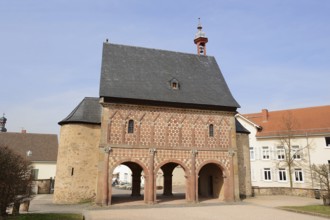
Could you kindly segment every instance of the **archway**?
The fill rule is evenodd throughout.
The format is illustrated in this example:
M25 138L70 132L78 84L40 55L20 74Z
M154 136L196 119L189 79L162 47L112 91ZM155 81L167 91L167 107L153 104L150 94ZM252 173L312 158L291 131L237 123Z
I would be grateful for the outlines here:
M112 175L110 187L111 197L111 204L127 203L139 201L143 202L145 197L144 188L144 172L143 168L139 163L130 161L126 161L119 164L112 170Z
M215 163L208 163L204 165L203 165L200 170L198 174L198 196L199 200L218 199L223 200L224 198L224 175L222 169L220 165Z
M180 162L174 161L170 161L172 162L167 162L160 165L156 171L158 171L156 174L156 182L155 180L156 188L156 201L159 203L165 203L169 201L176 200L185 200L187 191L187 187L186 172L187 168L183 166Z

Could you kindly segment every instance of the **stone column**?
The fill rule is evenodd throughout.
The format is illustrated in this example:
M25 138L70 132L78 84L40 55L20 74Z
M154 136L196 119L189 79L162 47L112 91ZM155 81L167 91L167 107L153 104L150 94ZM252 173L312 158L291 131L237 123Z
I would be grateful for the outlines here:
M164 174L164 190L163 195L167 196L171 196L173 195L172 192L172 170L170 173L168 172L165 173L163 170Z
M132 176L132 192L131 196L141 196L140 189L141 191L141 170L140 172L136 171L135 171Z
M152 148L150 149L149 150L149 167L148 184L148 196L147 203L150 204L154 204L155 202L155 193L154 178L155 180L154 171L154 159L156 151L156 149Z
M190 197L190 202L196 202L197 200L197 196L196 196L198 192L197 188L196 179L196 156L198 152L198 151L194 149L194 150L191 151L191 174L190 179L191 183L189 184L190 186L190 194L189 199Z
M110 205L111 203L111 196L109 200L109 156L111 149L110 147L105 147L104 150L104 159L103 176L103 188L102 201L102 205L105 206Z
M234 165L233 160L235 153L235 151L231 149L228 152L228 157L230 165L229 169L227 172L228 175L224 178L225 191L224 194L224 200L230 202L235 200L235 189L234 170Z

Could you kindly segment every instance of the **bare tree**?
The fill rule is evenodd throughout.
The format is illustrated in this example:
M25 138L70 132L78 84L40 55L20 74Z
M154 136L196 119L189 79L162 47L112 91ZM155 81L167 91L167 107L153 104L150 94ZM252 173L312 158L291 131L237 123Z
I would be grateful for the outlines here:
M313 164L312 166L312 170L316 175L315 174L315 178L320 184L320 188L326 191L326 193L325 197L328 199L330 199L330 165L326 164L321 164L317 165Z
M282 118L280 122L280 126L281 130L277 135L279 136L279 147L276 152L279 160L278 165L280 167L284 167L288 169L289 175L290 188L293 189L293 180L294 168L297 164L302 162L304 159L302 155L303 149L309 146L296 148L296 145L294 145L294 141L295 135L300 124L289 110Z
M6 215L6 209L11 203L18 204L27 198L31 197L32 169L29 161L11 150L8 147L0 146L0 200L0 218Z

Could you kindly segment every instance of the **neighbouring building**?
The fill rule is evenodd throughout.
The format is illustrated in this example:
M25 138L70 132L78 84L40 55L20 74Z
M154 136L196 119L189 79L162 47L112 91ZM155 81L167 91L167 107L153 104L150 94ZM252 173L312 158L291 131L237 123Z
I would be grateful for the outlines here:
M156 183L158 171L163 172L163 195L172 196L173 171L176 167L181 166L185 187L185 197L187 202L197 202L201 198L217 198L224 201L233 201L251 194L248 147L247 130L242 127L237 129L235 118L236 111L239 105L233 97L213 56L206 56L206 44L208 40L199 23L194 41L197 47L197 55L170 51L112 44L107 41L103 44L103 49L99 98L87 97L64 119L58 123L61 127L54 201L56 203L76 203L89 200L101 205L112 205L112 181L116 174L113 170L119 165L125 165L131 169L132 196L139 197L148 205L157 202ZM238 162L238 154L244 154L246 158ZM144 190L141 190L141 179L144 179ZM244 170L244 175L240 175L239 166ZM241 140L238 146L237 137ZM238 150L244 146L246 150Z
M25 129L20 132L0 132L0 146L9 148L13 150L13 151L30 160L32 164L33 168L33 176L36 183L33 191L38 194L45 193L50 193L55 176L56 172L56 163L58 146L58 142L57 135L53 134L45 134L27 133ZM0 120L1 121L6 118L2 117Z
M320 184L316 179L311 169L312 164L326 164L330 163L330 106L318 106L308 108L292 109L277 111L269 111L265 109L258 113L244 114L239 114L235 116L241 124L251 132L249 136L250 147L251 173L252 184L255 194L288 194L290 186L290 174L292 178L293 195L313 196L314 189L321 189ZM292 167L290 172L287 161L292 161Z

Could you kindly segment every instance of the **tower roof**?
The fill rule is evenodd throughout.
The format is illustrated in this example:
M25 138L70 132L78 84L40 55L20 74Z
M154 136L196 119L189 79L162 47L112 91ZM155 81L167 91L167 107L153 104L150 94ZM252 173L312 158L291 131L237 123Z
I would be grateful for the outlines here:
M202 31L202 26L200 21L200 17L199 20L197 28L198 30L196 34L195 33L195 38L194 39L202 38L206 38L206 36L205 32Z

